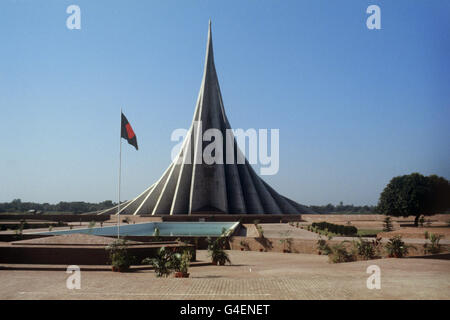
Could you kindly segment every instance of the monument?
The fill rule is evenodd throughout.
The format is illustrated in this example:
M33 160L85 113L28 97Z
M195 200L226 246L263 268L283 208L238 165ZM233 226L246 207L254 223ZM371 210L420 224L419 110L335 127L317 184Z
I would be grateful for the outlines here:
M202 138L205 131L212 128L220 130L224 138L231 128L225 112L214 61L211 27L211 21L209 26L205 64L203 77L192 123L178 155L158 180L141 194L133 199L121 204L120 214L140 215L144 214L159 215L223 214L291 214L314 213L311 209L279 194L257 175L239 148L233 136L231 140L232 151L224 149L222 153L224 159L228 157L233 159L232 163L225 161L213 164L199 163L196 159L202 158L205 143ZM103 211L98 214L117 214L117 206Z

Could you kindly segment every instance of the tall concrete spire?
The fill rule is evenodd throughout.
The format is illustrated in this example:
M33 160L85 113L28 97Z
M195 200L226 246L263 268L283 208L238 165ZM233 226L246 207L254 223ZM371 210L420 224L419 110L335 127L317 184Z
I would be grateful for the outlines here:
M227 129L231 129L224 107L214 61L211 20L209 26L203 77L191 126L181 148L180 152L158 181L134 199L127 202L121 206L121 214L184 215L199 213L256 214L285 214L314 213L310 209L280 195L259 177L254 171L246 159L244 163L238 164L237 158L243 156L233 135L229 136L230 148L226 148ZM222 134L223 140L223 151L215 150L215 157L223 159L220 163L206 164L202 157L205 149L211 142L203 140L203 135L207 129L218 129ZM111 208L99 214L113 214L117 212L117 208ZM233 159L232 164L228 164L228 159Z

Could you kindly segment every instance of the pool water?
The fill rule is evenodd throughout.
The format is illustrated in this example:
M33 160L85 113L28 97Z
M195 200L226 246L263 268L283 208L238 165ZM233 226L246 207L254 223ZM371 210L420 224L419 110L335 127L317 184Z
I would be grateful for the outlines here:
M158 228L160 236L220 236L224 227L227 231L232 230L240 223L236 222L149 222L151 223L127 224L120 225L120 235L125 236L153 236L156 228ZM42 233L43 234L50 235L74 234L78 233L105 236L110 236L117 235L117 226L109 226L107 227L100 227L81 229L55 231Z

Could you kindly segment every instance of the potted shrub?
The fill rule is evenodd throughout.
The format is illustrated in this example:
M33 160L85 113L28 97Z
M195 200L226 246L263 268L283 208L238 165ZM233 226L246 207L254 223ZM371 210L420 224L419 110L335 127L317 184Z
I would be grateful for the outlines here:
M143 264L147 264L153 266L155 270L157 278L158 277L168 277L172 272L173 260L171 252L164 247L163 247L158 250L156 257L152 258L145 258L142 262Z
M240 243L241 247L240 249L241 251L245 251L245 249L249 250L249 246L247 242L243 240L241 240Z
M129 270L129 268L133 261L133 257L129 255L127 248L128 246L125 239L117 239L105 249L109 251L110 260L112 268L112 271L117 272L125 272Z
M211 258L212 260L212 264L217 265L225 265L226 262L231 263L227 253L225 252L224 247L224 239L225 239L223 236L219 237L215 240L213 240L209 237L207 238L208 246L208 254Z
M184 254L176 253L172 255L171 267L175 270L175 274L174 274L176 278L188 278L189 276L188 270L189 268L191 256L190 251L186 250L182 253Z
M291 252L292 240L292 238L288 238L287 236L288 236L290 232L289 231L281 234L285 237L281 239L280 238L280 243L283 244L283 253L287 253Z

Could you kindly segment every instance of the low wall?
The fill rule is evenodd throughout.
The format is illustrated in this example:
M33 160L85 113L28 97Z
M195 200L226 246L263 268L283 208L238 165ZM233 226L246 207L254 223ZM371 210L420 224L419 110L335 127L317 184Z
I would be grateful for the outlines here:
M68 265L109 265L109 254L104 246L70 246L30 245L22 245L2 244L0 247L0 263L17 264L45 264ZM154 257L159 249L163 246L169 248L173 248L179 252L188 249L192 251L192 259L195 260L196 256L194 246L182 244L158 244L153 245L136 245L128 247L128 252L136 258L136 264L140 264L142 260L148 257Z

